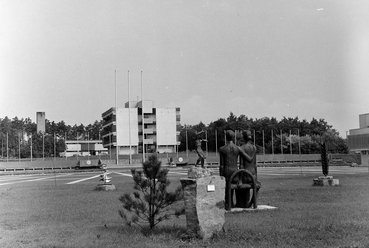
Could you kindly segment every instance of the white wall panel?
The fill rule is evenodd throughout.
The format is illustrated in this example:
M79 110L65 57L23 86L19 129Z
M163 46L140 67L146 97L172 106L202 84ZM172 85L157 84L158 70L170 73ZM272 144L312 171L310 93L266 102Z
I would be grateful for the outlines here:
M157 140L157 144L160 145L176 145L177 141L176 140L176 112L174 108L173 109L161 108L157 108L156 111L156 122Z
M131 145L133 146L137 146L138 144L138 117L137 108L130 108L131 114L129 117L129 108L118 108L117 115L117 142L119 146L128 146L130 145L129 138L129 130L131 130ZM129 128L129 118L131 122L131 126Z

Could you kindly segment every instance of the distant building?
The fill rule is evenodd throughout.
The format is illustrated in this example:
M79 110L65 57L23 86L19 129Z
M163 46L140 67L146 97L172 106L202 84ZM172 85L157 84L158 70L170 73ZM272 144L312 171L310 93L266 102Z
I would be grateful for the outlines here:
M131 149L131 154L135 154L144 152L147 153L157 152L161 153L168 152L176 152L179 143L180 108L155 108L153 101L148 101L144 100L139 102L133 101L125 104L125 108L111 108L102 114L103 124L102 138L104 147L110 150L112 154L129 154ZM142 121L142 112L145 118Z
M45 119L45 112L37 112L36 115L37 132L38 133L40 132L45 133L46 120Z
M108 149L103 147L102 142L101 140L67 140L65 141L66 145L66 152L61 155L68 157L75 156L86 156L91 155L108 154Z
M368 166L369 152L369 113L365 114L363 114L359 115L359 128L357 129L353 129L349 130L349 134L347 137L349 150L353 152L360 153L361 155L361 164L364 165Z

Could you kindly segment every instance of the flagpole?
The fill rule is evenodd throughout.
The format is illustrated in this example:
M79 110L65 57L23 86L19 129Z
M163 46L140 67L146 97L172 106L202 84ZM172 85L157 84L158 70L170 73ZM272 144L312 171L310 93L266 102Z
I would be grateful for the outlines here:
M32 154L33 150L32 139L32 134L31 137L31 155L30 153L31 157L31 162L33 159L33 152Z
M208 158L208 144L207 139L208 141L207 133L207 129L205 132L206 146L206 155Z
M218 155L217 146L217 130L215 130L215 143L216 157Z
M1 157L3 161L3 133L1 133L2 146L1 149Z
M6 138L7 138L7 147L6 147L6 151L7 151L7 162L8 162L8 132L7 132L7 135ZM31 140L32 140L32 136L31 136ZM31 144L31 147L32 147L32 144ZM33 160L31 159L31 161ZM31 142L32 143L32 142ZM32 153L31 153L32 154Z
M129 163L130 165L132 160L131 147L131 113L130 96L130 80L129 69L128 72L128 100L129 116Z
M280 130L280 134L281 144L281 153L283 156L283 141L282 130Z
M265 158L265 148L264 135L264 130L262 130L263 146L263 152Z
M67 134L65 131L65 157L67 161L67 147L66 142L67 138Z
M292 156L292 146L291 133L291 129L290 132L290 138L289 136L290 144L290 153Z
M141 96L142 112L142 161L145 162L145 144L144 127L144 107L143 90L143 71L141 71Z
M273 140L274 142L273 137L273 130L272 128L271 133L272 147L272 154L274 157L274 143Z
M20 132L19 134L19 162L20 160Z
M115 110L116 120L116 124L117 124L118 115L117 102L117 72L115 69ZM118 125L116 125L116 164L118 165L119 155L118 137Z
M299 154L301 157L301 144L300 137L299 130L298 128L298 132L299 146Z
M56 160L56 144L55 135L55 131L54 133L54 160Z
M76 141L77 139L78 146L76 147L81 147L80 142L78 142L79 138L79 136L78 138L79 134L77 131ZM77 161L79 160L78 156L79 157L80 150L78 148L77 153L77 157L76 155Z
M187 128L186 130L186 153L188 159L188 139Z

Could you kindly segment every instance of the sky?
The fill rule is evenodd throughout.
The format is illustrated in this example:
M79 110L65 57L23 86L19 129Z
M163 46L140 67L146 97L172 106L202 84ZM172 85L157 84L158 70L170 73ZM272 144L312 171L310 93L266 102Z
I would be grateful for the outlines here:
M143 99L154 101L156 107L181 107L181 124L193 125L202 122L206 125L220 118L227 118L231 112L237 116L244 115L250 118L276 117L279 121L284 117L297 117L301 120L324 119L345 138L347 130L359 128L359 114L369 113L369 0L348 1L344 0L262 0L258 1L244 0L182 0L115 0L106 1L84 0L0 0L0 118L8 117L29 118L36 122L36 112L44 112L48 120L58 122L63 120L68 125L91 124L96 120L100 120L103 112L114 106L123 107L128 98L128 74L129 70L131 100Z

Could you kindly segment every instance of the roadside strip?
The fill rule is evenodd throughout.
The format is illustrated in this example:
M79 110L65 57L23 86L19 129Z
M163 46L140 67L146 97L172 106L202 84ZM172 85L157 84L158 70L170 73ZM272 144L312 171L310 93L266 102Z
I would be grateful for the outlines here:
M102 176L100 175L101 174L90 177L81 179L67 183L65 183L69 185L74 184L88 180L96 178ZM107 173L107 174L111 174L109 173L111 172Z

